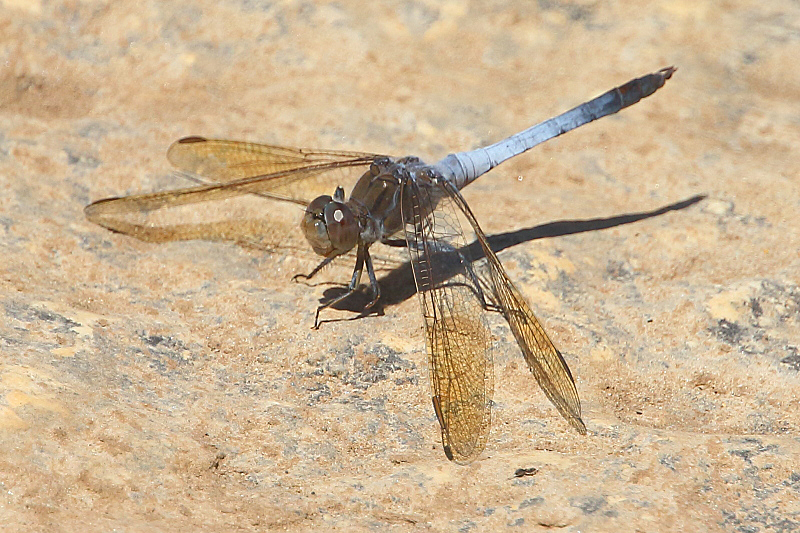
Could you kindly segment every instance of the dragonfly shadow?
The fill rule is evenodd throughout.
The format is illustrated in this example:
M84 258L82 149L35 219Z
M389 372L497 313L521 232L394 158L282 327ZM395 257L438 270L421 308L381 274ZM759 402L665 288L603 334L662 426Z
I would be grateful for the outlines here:
M685 200L664 206L655 210L609 217L584 220L565 220L553 222L509 232L487 236L491 249L496 253L519 244L545 238L550 238L592 231L598 231L633 223L687 208L705 199L707 195L696 195ZM370 298L363 288L355 293L349 298L332 306L334 309L351 311L360 315L345 320L354 320L373 315L382 315L385 307L394 306L414 296L416 288L410 263L406 262L379 279L381 290L381 298L377 305L370 309L363 308ZM477 261L484 256L480 245L476 240L461 250ZM320 301L325 302L342 294L344 289L340 287L327 289Z

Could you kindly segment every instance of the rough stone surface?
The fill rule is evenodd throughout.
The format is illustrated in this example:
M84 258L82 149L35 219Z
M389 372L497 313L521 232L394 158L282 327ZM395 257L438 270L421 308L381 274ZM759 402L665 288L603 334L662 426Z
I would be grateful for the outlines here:
M699 531L782 532L800 530L800 177L800 8L795 1L511 2L138 1L5 0L0 5L0 517L3 531L431 530L436 531ZM680 69L664 89L636 106L555 140L493 171L464 192L486 232L508 239L500 257L562 350L576 376L589 434L582 438L560 418L533 381L506 327L497 326L495 416L487 450L470 466L451 465L443 455L430 401L420 309L404 278L386 267L384 315L334 322L312 332L313 310L330 286L289 283L292 274L309 270L308 257L214 242L142 243L87 223L81 209L95 199L188 184L169 170L163 153L172 140L191 134L292 145L418 155L428 160L502 138L642 74L673 64ZM323 280L346 281L350 265L328 269ZM537 468L535 476L513 477L518 468ZM344 309L328 318L356 317Z

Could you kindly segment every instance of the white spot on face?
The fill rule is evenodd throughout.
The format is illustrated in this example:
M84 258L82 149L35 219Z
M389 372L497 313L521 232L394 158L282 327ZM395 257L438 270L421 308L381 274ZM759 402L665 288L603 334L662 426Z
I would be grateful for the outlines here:
M340 222L343 220L344 216L342 211L338 209L334 211L333 217L336 222Z

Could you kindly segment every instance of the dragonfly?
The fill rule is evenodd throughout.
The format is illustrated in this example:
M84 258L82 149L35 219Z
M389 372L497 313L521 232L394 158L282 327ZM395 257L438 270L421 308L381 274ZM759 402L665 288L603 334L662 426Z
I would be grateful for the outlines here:
M171 165L195 178L197 184L187 188L99 200L85 207L87 219L113 231L154 242L199 238L216 239L259 233L280 245L281 235L270 235L277 215L270 208L266 221L243 228L237 220L222 226L203 223L205 214L197 204L244 196L274 205L299 204L304 207L300 227L307 242L321 260L310 273L294 277L310 279L337 258L355 252L355 266L346 291L318 305L314 327L318 329L320 312L358 292L364 269L368 275L371 299L365 308L372 308L381 297L370 248L377 243L406 248L424 321L432 401L446 458L461 464L473 462L485 448L490 430L493 387L493 343L487 319L488 313L499 313L506 321L533 376L557 411L579 434L587 433L575 381L565 360L501 264L460 191L493 168L543 142L632 105L656 92L677 70L671 66L630 81L568 111L487 147L448 155L436 164L427 164L415 156L399 157L356 152L302 149L190 136L174 142L166 154ZM159 221L159 212L190 208L200 223L176 224ZM336 178L353 174L358 178L348 197ZM309 200L312 191L321 187L334 191ZM466 229L477 241L479 247L469 247Z

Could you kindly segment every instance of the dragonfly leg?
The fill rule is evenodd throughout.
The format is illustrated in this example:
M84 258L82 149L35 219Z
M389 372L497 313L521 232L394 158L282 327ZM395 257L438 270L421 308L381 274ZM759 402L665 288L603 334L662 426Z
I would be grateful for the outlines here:
M319 306L316 311L314 325L313 329L319 329L320 322L319 317L321 311L336 304L345 299L355 292L359 284L363 270L365 259L368 256L365 245L359 245L357 252L357 260L350 283L346 292L330 300ZM326 262L324 262L314 270L306 279L315 274ZM326 259L328 263L332 259ZM371 259L370 264L369 270L371 270ZM371 277L375 277L373 272Z
M309 280L326 266L332 262L335 256L327 257L320 263L308 274L297 274L292 277L292 281L296 282L299 279Z
M373 299L366 305L367 309L371 308L377 303L380 298L380 287L377 281L373 266L373 264L367 248L365 246L364 253L365 257L364 257L373 295Z

